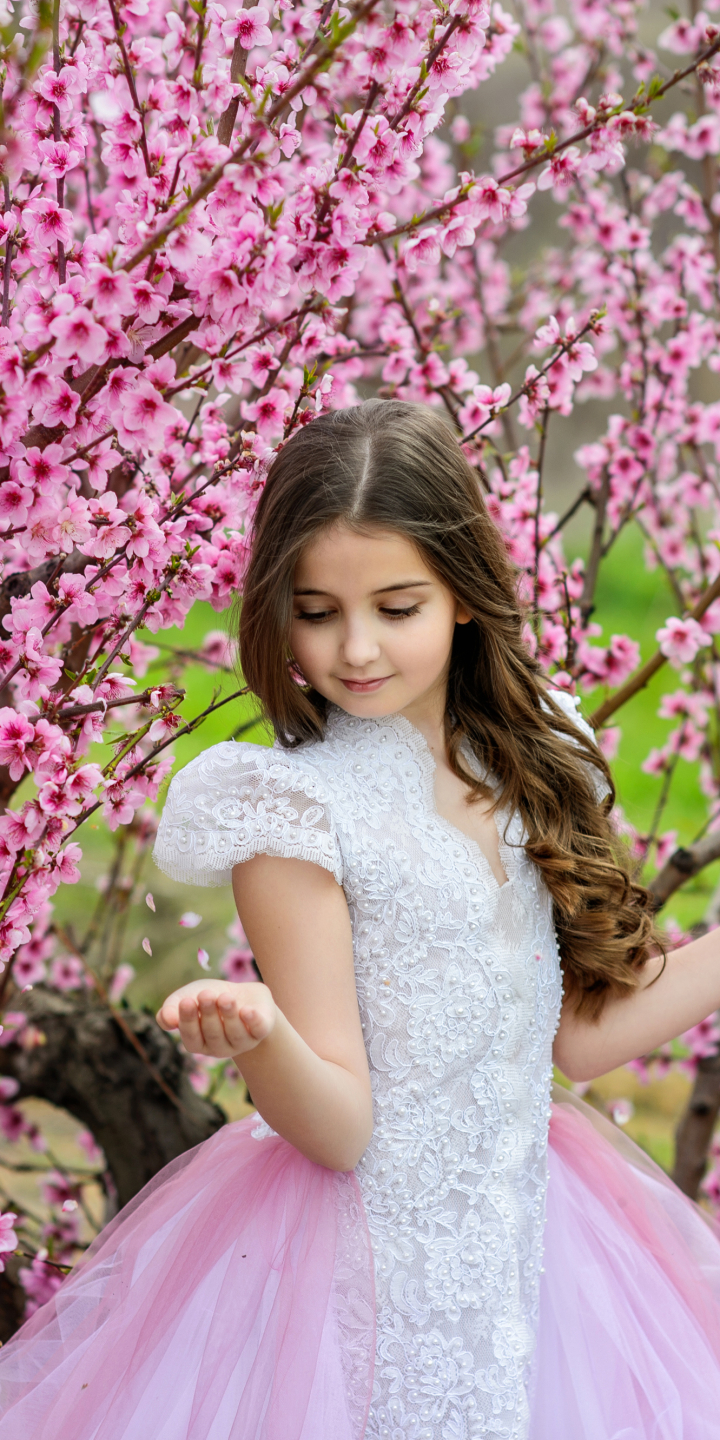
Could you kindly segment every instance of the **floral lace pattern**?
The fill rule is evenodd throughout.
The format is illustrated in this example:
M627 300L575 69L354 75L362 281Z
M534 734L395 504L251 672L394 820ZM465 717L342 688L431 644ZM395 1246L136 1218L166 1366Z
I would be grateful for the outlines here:
M508 882L500 887L481 848L436 813L433 762L423 737L401 715L365 722L333 709L324 741L287 752L231 742L213 748L174 779L158 836L156 859L171 875L205 884L225 879L231 866L259 851L308 858L329 868L343 885L352 920L358 997L373 1086L376 1129L357 1170L373 1249L378 1319L375 1385L366 1440L524 1440L529 1425L528 1387L535 1337L544 1216L552 1045L561 1003L561 977L549 895L524 850L520 817L498 814L499 850Z

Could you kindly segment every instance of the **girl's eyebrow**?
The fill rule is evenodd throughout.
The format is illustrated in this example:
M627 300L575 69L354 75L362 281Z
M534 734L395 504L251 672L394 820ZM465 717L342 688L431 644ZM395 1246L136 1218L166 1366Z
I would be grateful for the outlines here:
M413 588L427 587L432 585L433 581L421 580L409 580L380 587L371 593L374 594L381 594ZM295 597L323 595L329 595L331 592L316 588L304 588L300 589L295 589L293 593Z

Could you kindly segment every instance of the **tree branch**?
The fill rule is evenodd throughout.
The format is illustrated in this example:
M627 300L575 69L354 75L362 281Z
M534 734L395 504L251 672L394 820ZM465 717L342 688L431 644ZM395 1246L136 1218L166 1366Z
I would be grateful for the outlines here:
M596 729L605 724L606 720L649 683L652 678L667 661L665 654L659 648L652 657L612 695L607 698L589 718L589 723ZM683 618L699 620L713 602L720 594L720 574L710 587L706 589L696 604Z

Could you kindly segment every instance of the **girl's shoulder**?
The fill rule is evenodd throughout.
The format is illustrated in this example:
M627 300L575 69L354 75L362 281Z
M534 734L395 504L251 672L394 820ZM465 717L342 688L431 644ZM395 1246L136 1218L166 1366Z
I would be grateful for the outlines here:
M342 868L339 845L331 814L331 796L320 758L322 743L304 745L295 750L285 750L276 743L271 747L245 742L226 741L216 744L190 762L172 779L160 823L154 851L155 863L173 879L202 886L230 884L233 867L260 853L310 860L331 871L341 884Z

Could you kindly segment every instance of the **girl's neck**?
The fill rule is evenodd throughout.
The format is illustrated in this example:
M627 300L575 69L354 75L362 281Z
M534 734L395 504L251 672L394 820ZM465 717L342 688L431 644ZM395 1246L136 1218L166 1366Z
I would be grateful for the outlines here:
M402 714L423 736L436 762L446 755L445 717L447 700L446 689L444 685L441 691L425 694L403 709Z

